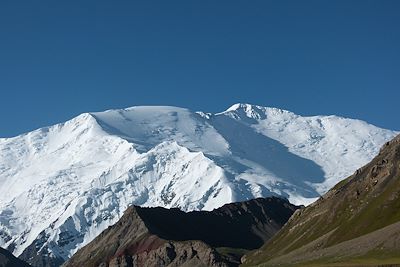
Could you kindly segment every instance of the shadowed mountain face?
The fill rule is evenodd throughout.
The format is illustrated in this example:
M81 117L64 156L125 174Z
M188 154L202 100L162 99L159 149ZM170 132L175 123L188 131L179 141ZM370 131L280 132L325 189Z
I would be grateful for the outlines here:
M81 249L64 265L69 267L76 266L237 266L240 262L240 257L245 251L259 247L280 229L298 207L281 198L273 197L269 198L260 198L244 202L228 204L218 209L209 212L205 211L195 211L186 213L177 209L130 207L118 222L103 232L90 243Z
M220 116L212 119L213 124L215 129L222 134L229 143L231 152L234 158L243 158L245 153L246 159L260 166L269 166L269 171L273 173L278 177L283 177L292 184L296 186L300 190L305 197L312 198L320 196L311 185L324 182L324 172L320 166L313 161L299 156L290 152L286 146L279 142L267 136L255 131L243 122L227 116ZM242 166L242 168L250 168L247 166ZM239 166L237 171L240 171ZM251 151L251 153L246 152Z
M289 218L293 210L293 206L288 203L277 198L260 198L255 201L228 204L211 212L202 211L185 213L178 209L150 208L136 208L139 215L144 221L150 232L166 240L201 240L213 247L228 247L250 249L258 248L276 232Z
M367 165L357 170L353 175L339 183L316 202L304 209L297 211L275 237L259 250L251 253L243 258L245 265L280 266L306 266L312 264L321 264L321 266L327 266L335 264L359 264L365 266L372 266L380 264L400 264L400 136L398 136L384 145L377 156Z
M8 251L4 249L0 248L0 267L30 267L30 265L23 261L19 259L14 256Z

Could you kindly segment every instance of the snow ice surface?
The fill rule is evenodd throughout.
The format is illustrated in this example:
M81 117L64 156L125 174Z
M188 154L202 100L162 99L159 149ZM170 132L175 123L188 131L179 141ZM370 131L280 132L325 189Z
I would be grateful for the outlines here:
M55 257L66 259L110 225L118 220L129 205L176 207L186 210L211 210L229 202L273 195L285 196L293 203L307 205L335 184L372 159L382 144L395 136L396 132L379 128L362 121L334 116L322 116L302 117L288 111L246 104L235 104L224 112L216 114L193 112L187 109L175 107L153 107L147 106L83 114L67 122L44 128L12 138L0 138L0 246L10 248L17 257L36 240L40 240L41 250Z

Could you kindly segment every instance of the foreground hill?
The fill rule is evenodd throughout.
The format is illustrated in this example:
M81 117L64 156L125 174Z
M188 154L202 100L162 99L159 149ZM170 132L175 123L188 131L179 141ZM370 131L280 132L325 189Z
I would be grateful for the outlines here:
M316 202L302 210L297 211L279 233L262 248L244 257L245 265L280 266L310 266L314 264L318 266L340 266L353 263L365 266L372 265L396 263L400 265L400 136L397 137L384 145L379 153L369 164L359 169L351 176L338 184Z
M129 205L175 207L186 211L197 210L211 210L227 203L272 195L286 197L294 204L307 204L314 200L342 178L350 174L370 160L382 144L394 136L395 132L379 128L361 121L333 116L303 117L288 111L245 104L236 104L224 112L216 114L207 114L176 107L138 107L83 114L67 122L44 128L12 138L0 139L0 245L22 258L39 266L55 266L64 261L110 225L116 222Z
M79 250L63 267L77 267L84 266L88 267L107 266L114 267L129 266L237 266L240 262L240 257L245 251L259 247L276 233L289 218L297 208L286 200L272 197L265 199L261 198L239 203L231 203L212 211L195 211L186 213L178 209L152 208L142 208L135 206L129 207L118 222L103 232L91 242Z
M30 265L23 261L19 259L14 256L8 251L4 249L0 248L0 267L30 267Z

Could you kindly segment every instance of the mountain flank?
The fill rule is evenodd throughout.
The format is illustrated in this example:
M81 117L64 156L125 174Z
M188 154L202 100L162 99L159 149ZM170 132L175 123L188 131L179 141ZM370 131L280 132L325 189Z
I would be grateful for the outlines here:
M337 184L316 202L309 206L296 212L274 238L261 248L243 257L244 266L350 266L375 266L387 264L400 264L400 135L382 147L379 153L370 163L356 171L353 175Z
M246 251L257 248L274 235L286 222L298 207L281 198L271 197L269 198L260 198L242 202L227 204L220 208L210 211L202 211L184 212L178 209L152 208L142 208L134 205L127 209L121 219L115 224L104 231L90 243L82 248L67 262L62 266L67 267L86 266L90 267L145 266L239 266L240 258Z

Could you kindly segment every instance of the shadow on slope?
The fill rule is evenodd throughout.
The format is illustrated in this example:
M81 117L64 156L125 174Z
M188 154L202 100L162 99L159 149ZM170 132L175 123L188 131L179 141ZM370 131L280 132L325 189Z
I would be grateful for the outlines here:
M29 267L31 266L27 263L17 258L10 252L2 248L0 248L0 267Z
M254 249L259 247L277 231L289 218L294 210L294 206L285 200L278 198L272 197L270 198L260 198L246 202L227 204L222 207L210 212L204 211L195 211L186 213L178 209L165 209L160 207L152 208L136 208L138 213L151 232L164 239L181 241L186 240L201 240L213 247L226 247L250 249Z
M234 119L227 116L217 116L212 118L212 124L217 131L225 138L230 145L230 150L235 158L251 161L271 172L278 177L283 179L289 183L299 187L304 190L300 193L306 197L315 197L319 196L315 189L310 186L309 183L320 183L324 181L324 173L321 167L312 161L296 155L290 152L286 146L275 140L259 133L250 127ZM237 163L239 169L243 169L244 162Z
M280 229L298 207L281 198L271 197L269 198L260 198L242 202L227 204L222 207L209 212L205 211L184 212L177 209L129 207L119 221L105 230L91 242L77 251L70 260L63 265L64 267L133 266L214 266L219 267L238 266L242 255L246 251L260 246Z

